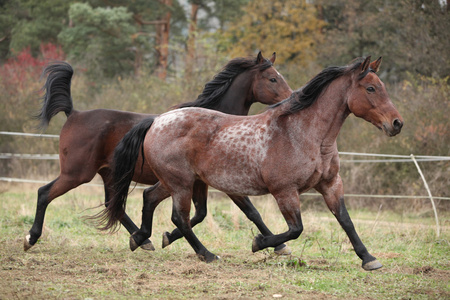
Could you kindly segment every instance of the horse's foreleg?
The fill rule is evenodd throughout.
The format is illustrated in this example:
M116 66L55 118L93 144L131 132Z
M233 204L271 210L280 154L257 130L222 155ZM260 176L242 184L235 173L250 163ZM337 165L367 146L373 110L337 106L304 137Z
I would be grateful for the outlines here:
M248 197L242 196L228 195L233 201L241 210L245 214L247 218L255 224L261 233L265 236L269 236L273 234L268 228L262 220L261 216ZM290 255L292 251L286 244L282 244L275 247L274 252L280 255Z
M151 187L144 190L143 197L142 223L140 229L132 233L130 240L130 249L133 251L140 246L151 236L152 230L153 215L155 210L159 203L171 195L163 188L159 182Z
M290 240L298 238L303 230L302 219L301 221L300 204L298 194L296 190L292 190L288 191L287 190L276 193L273 193L278 205L281 212L287 223L288 227L288 231L280 234L264 236L261 234L255 237L252 247L252 251L255 252L264 249L268 247L275 247L280 245Z
M373 256L368 251L360 239L356 231L352 221L345 206L344 199L344 195L342 182L339 175L331 182L323 183L316 189L322 194L329 209L335 216L339 223L346 233L350 240L356 253L362 259L362 268L365 270L373 270L381 268L382 264Z
M194 204L195 208L195 214L190 221L192 227L203 221L207 214L207 198L208 186L204 183L200 181L196 181L194 185L193 192L192 200ZM163 232L163 238L162 247L164 248L166 247L176 240L183 237L183 235L180 230L177 228L170 233L168 232Z
M111 180L111 170L104 168L99 171L104 183L105 201L105 206L108 206L108 203L111 198L113 191ZM120 221L122 225L126 228L129 233L132 234L140 229L137 226L125 212ZM152 243L148 238L140 246L143 250L154 251L155 249Z

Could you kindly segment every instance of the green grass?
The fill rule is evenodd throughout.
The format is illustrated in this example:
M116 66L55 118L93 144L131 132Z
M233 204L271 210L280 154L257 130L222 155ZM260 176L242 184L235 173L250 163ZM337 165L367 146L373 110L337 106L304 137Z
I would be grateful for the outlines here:
M139 249L132 253L128 247L128 233L122 228L114 235L100 232L82 218L95 214L103 201L101 193L84 188L54 200L47 209L43 235L37 244L27 252L23 251L23 239L32 225L36 205L35 192L3 192L0 196L0 298L32 298L36 299L53 298L93 299L104 298L124 299L133 298L174 299L204 298L208 299L271 298L277 293L285 299L340 299L450 299L449 212L440 212L441 236L436 238L434 219L416 215L400 216L390 212L350 211L358 233L368 249L385 267L371 273L364 271L345 234L329 212L303 211L304 232L298 239L287 243L294 253L290 256L278 257L271 249L252 254L251 241L258 231L230 201L217 194L209 199L207 219L193 230L208 249L221 257L220 261L208 264L198 260L189 244L183 239L162 250L160 245L162 232L173 229L170 219L171 201L165 201L156 209L152 241L157 249L152 253ZM277 233L285 231L287 227L272 197L260 197L253 200L270 229ZM136 191L130 199L126 209L133 220L140 225L141 191Z

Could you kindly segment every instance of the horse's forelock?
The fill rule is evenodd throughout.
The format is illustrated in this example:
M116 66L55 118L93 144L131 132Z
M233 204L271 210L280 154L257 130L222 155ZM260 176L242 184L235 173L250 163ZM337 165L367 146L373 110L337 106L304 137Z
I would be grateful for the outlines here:
M365 60L365 58L364 57L360 57L355 59L348 65L348 72L353 72L357 70ZM364 78L369 72L377 73L370 67L363 72L358 75L358 80L360 80Z
M259 71L263 71L273 66L273 64L269 59L265 58L263 62L263 63L258 64L259 70Z

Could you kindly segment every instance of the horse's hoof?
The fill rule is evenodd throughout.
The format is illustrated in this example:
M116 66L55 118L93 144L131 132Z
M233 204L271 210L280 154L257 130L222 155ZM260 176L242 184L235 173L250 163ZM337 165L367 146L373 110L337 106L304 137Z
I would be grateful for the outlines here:
M218 256L212 253L206 253L208 254L204 255L199 254L197 255L201 261L206 261L204 262L209 263L220 260L221 259L220 256Z
M135 241L133 237L134 236L130 236L130 240L129 245L130 243L130 249L131 251L135 251L139 246Z
M292 250L286 245L285 244L281 245L285 247L283 247L278 249L279 246L275 248L274 253L278 255L290 255L292 254Z
M29 234L25 237L24 242L24 251L26 251L32 247L33 245L29 242L30 238L30 235Z
M155 248L150 240L146 240L140 247L142 249L148 251L155 251Z
M216 261L218 261L222 258L221 257L217 255L213 255L215 256L210 260L207 260L208 264L210 262Z
M258 235L257 235L254 239L252 243L252 252L254 253L260 250L261 250L258 244L258 239L263 236L260 234Z
M169 236L170 233L169 232L165 232L163 233L162 248L164 248L170 245Z
M379 261L375 259L376 260L374 260L362 265L362 268L367 271L371 271L374 270L379 269L383 266L382 265Z

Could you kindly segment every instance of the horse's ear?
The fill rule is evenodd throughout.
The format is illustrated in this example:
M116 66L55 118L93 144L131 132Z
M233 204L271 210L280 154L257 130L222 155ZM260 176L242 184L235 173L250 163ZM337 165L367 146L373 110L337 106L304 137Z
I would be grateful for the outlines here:
M264 62L265 59L262 55L261 51L260 50L257 56L257 63L259 64L263 62Z
M276 52L273 52L272 57L271 56L270 60L272 63L273 64L275 62L276 58Z
M360 73L362 73L366 72L370 65L370 62L371 56L368 56L362 64L361 63L360 69Z
M382 59L382 57L379 57L377 60L371 63L370 64L370 68L376 73L378 72Z

